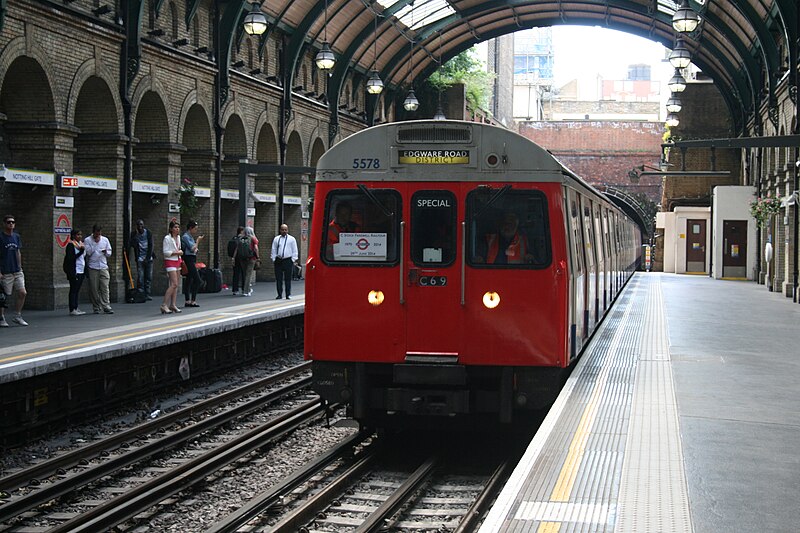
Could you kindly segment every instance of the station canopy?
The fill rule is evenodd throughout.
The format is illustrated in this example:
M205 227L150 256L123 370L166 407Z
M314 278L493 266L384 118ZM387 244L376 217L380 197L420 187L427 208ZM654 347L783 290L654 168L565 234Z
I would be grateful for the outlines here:
M672 24L673 14L682 7L681 1L663 0L551 1L531 0L325 0L265 0L261 6L270 26L290 36L289 58L296 63L303 49L319 50L324 40L328 40L338 62L331 75L333 94L338 94L349 68L367 75L374 67L388 88L408 87L409 79L425 79L443 62L482 41L524 29L568 24L605 27L640 36L673 48L677 35ZM796 0L688 0L688 4L700 18L700 24L693 32L682 35L695 65L717 85L739 125L765 99L774 99L777 84L789 71L789 65L797 65L798 9ZM598 43L586 42L582 44L590 48Z

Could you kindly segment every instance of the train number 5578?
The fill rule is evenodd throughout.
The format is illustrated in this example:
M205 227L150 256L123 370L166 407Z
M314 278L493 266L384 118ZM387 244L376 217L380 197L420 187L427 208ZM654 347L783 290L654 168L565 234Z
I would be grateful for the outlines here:
M376 158L354 158L352 168L355 169L380 169L380 160Z

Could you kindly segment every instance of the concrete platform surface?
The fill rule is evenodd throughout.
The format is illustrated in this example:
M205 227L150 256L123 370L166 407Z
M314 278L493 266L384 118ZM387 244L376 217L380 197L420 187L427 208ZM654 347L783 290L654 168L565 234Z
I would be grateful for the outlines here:
M292 300L276 300L276 287L274 282L256 282L252 297L234 296L228 289L218 293L198 294L198 308L183 308L183 294L177 295L181 314L161 315L160 310L161 296L140 304L113 303L114 314L92 314L90 305L82 303L81 308L89 313L81 316L70 316L67 310L47 311L35 311L23 310L23 316L30 326L11 325L0 329L0 383L22 379L30 376L113 357L151 347L178 342L265 321L304 313L304 281L292 282ZM6 309L7 320L13 315L13 311Z

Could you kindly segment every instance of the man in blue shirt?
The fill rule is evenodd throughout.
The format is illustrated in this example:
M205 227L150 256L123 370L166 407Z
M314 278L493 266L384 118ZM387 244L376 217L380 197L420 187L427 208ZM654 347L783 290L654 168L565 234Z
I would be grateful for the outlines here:
M12 292L16 290L16 298L15 307L16 313L12 321L21 326L28 326L27 322L22 318L21 313L27 293L25 289L24 276L21 265L21 237L14 231L16 222L14 215L5 215L3 220L4 224L3 230L0 234L0 269L2 289L6 296L11 296ZM0 327L10 327L4 316L4 308L0 306Z

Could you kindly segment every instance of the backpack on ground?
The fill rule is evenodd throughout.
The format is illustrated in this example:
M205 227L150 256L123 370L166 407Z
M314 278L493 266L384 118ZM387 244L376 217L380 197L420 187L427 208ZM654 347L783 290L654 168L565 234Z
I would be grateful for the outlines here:
M255 253L252 247L252 240L249 236L239 238L237 249L237 258L242 259L249 259L254 257Z

